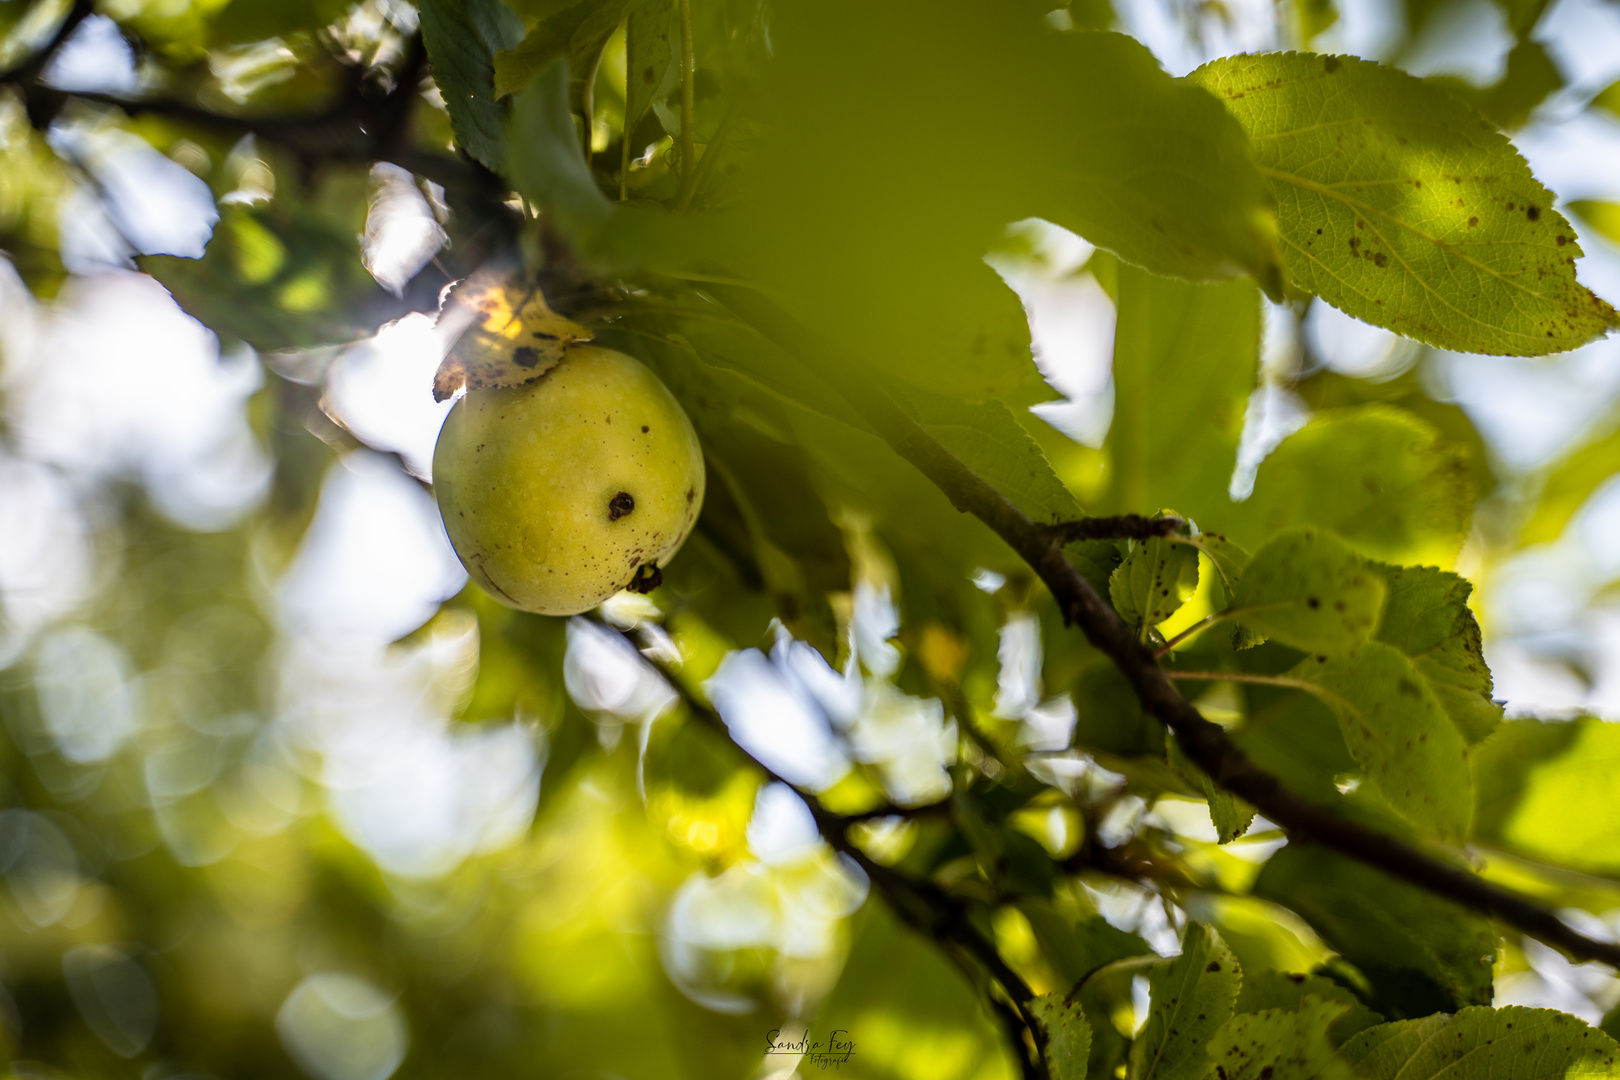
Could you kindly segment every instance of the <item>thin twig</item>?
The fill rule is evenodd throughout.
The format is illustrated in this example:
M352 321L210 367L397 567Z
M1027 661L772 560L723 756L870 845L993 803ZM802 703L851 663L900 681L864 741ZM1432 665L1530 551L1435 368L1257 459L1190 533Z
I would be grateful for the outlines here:
M1203 717L1180 693L1146 647L1066 559L1047 528L1033 522L984 479L961 462L903 411L859 362L752 290L710 285L707 291L837 390L895 450L934 483L960 511L973 514L994 531L1043 579L1070 625L1078 625L1092 645L1108 656L1132 685L1144 710L1166 724L1190 760L1222 787L1251 803L1268 819L1287 829L1295 842L1314 842L1462 906L1495 917L1579 961L1596 960L1620 968L1620 944L1599 941L1579 933L1546 908L1391 836L1350 821L1300 797L1254 763L1228 739L1224 729Z
M1202 631L1236 616L1235 611L1230 609L1226 611L1215 612L1177 634L1153 653L1154 660L1161 660L1173 650L1177 645Z

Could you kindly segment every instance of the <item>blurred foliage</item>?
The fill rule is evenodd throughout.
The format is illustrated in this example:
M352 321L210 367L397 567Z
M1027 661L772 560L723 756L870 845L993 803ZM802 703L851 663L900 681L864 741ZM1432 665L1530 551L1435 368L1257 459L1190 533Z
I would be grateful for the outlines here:
M1311 52L1219 59L1204 46L1244 15L1219 3L1170 3L1180 41L1210 63L1176 79L1127 33L1129 2L881 4L820 0L298 0L290 3L0 2L0 344L0 1058L20 1077L492 1076L762 1077L825 1066L869 1077L1204 1077L1213 1047L1244 1061L1230 1076L1375 1075L1425 1031L1478 1043L1521 1014L1481 1009L1543 949L1484 916L1277 828L1191 763L1004 540L916 470L851 387L813 360L829 342L905 420L1044 526L1099 513L1182 514L1169 536L1070 543L1063 553L1176 676L1198 709L1293 792L1602 927L1620 910L1611 725L1501 718L1466 572L1562 536L1620 465L1612 416L1527 478L1492 458L1465 410L1435 393L1433 349L1389 336L1381 365L1358 371L1317 352L1304 328L1328 304L1435 346L1528 356L1582 345L1614 325L1614 311L1575 280L1573 231L1506 139L1571 90L1539 32L1545 3L1501 1L1512 44L1492 85ZM559 312L653 369L690 414L709 468L703 516L658 589L570 622L510 610L468 584L449 560L412 446L354 405L415 362L385 343L438 310L444 288L490 265L527 277ZM42 448L29 389L75 356L68 282L148 274L253 372L221 413L245 433L236 510L187 519L125 429L62 405L101 458ZM1111 425L1083 441L1059 429L1055 358L1031 355L1039 289L1090 289L1113 314ZM1564 1016L1522 1018L1565 1075L1612 1075L1613 1043ZM1276 47L1302 51L1344 29L1337 0L1295 0L1260 16ZM1592 198L1568 204L1584 235L1620 242L1620 206ZM796 329L787 341L740 316L726 289L767 297ZM143 240L168 214L207 230L206 247ZM1445 5L1406 0L1399 58ZM1306 417L1254 452L1268 401ZM426 414L431 364L394 411ZM158 197L182 177L203 193L179 211ZM63 58L99 40L96 83ZM1041 246L1056 235L1089 242L1068 264ZM1600 1015L1618 997L1610 980L1579 1000ZM454 338L444 326L413 339L441 357ZM1585 107L1620 117L1620 82ZM819 822L770 773L815 796Z

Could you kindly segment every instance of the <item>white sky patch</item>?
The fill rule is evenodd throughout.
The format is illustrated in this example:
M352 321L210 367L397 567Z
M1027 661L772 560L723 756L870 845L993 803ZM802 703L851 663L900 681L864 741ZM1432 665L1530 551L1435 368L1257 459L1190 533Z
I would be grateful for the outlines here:
M1043 653L1040 622L1037 616L1028 612L1016 612L1009 617L999 631L997 687L994 704L994 716L1006 719L1020 719L1040 702Z
M1417 343L1348 315L1324 302L1311 303L1304 322L1304 332L1314 357L1330 370L1353 377L1380 380L1391 378L1405 371L1417 358L1420 348Z
M1478 87L1494 85L1506 71L1507 55L1513 46L1514 39L1501 7L1490 0L1454 0L1435 13L1402 58L1400 66L1412 74L1422 77L1433 75L1455 75Z
M1579 443L1595 423L1611 411L1620 392L1620 338L1609 338L1567 353L1545 358L1522 358L1438 352L1433 353L1432 392L1461 406L1501 463L1514 472L1540 467Z
M1309 408L1298 395L1267 381L1252 393L1248 402L1234 470L1228 489L1229 498L1241 502L1252 493L1260 467L1265 459L1288 436L1299 430L1309 419Z
M138 82L133 51L114 20L104 15L92 14L83 20L68 40L55 55L44 73L43 82L63 91L122 94L135 90Z
M706 684L706 692L728 727L732 736L742 747L785 780L812 791L825 791L849 772L850 763L834 739L828 719L811 697L794 680L790 682L763 653L751 648L729 654Z
M448 237L412 173L391 164L377 162L370 170L371 189L370 202L361 248L362 263L382 287L397 296L402 295L405 286L448 242Z
M1537 27L1535 38L1544 42L1554 61L1579 96L1588 97L1620 78L1620 9L1604 0L1556 0L1544 14Z
M306 633L290 639L279 663L279 725L291 744L313 754L311 777L323 787L335 822L345 835L388 872L407 878L436 878L449 873L472 855L505 847L520 840L533 822L546 746L538 730L518 721L458 726L447 716L445 646L457 643L432 641L412 647L390 647L374 639Z
M107 124L82 121L54 125L47 136L52 147L65 158L81 165L93 176L109 217L120 235L140 254L166 254L200 259L219 216L208 184L184 167L156 150L145 139Z
M0 455L0 506L6 509L0 517L0 670L14 663L43 628L78 607L91 587L92 556L89 525L82 512L76 494L58 471L42 465Z
M4 379L10 425L22 455L95 480L127 476L144 482L158 507L178 523L193 528L220 528L232 523L257 504L267 489L271 465L248 426L243 406L262 378L256 359L246 351L221 359L215 336L182 312L158 282L143 275L122 272L67 280L52 306L36 309L37 329L28 348L7 352Z
M800 796L785 784L774 783L761 786L756 796L755 807L746 831L749 848L756 858L767 865L781 865L803 859L821 844L822 840L808 806Z
M1035 362L1050 385L1064 396L1065 400L1038 404L1030 410L1081 444L1102 446L1111 423L1114 404L1112 357L1116 318L1114 305L1091 274L1079 271L1096 249L1092 245L1069 231L1037 218L1016 223L1010 230L1029 246L1032 257L992 256L988 261L1021 298L1029 316Z
M347 454L326 476L314 520L278 590L283 625L289 633L348 634L379 642L394 641L427 622L444 600L465 586L466 574L449 543L432 496L387 459L365 450Z
M393 997L365 979L345 973L325 972L308 976L293 989L276 1014L275 1027L283 1047L306 1074L324 1080L385 1080L397 1070L407 1051L409 1039L407 1019Z
M382 327L374 337L342 352L328 371L322 405L329 414L369 447L399 453L412 473L430 482L433 453L437 436L455 401L435 402L432 395L432 377L452 341L435 326L435 317L417 312Z

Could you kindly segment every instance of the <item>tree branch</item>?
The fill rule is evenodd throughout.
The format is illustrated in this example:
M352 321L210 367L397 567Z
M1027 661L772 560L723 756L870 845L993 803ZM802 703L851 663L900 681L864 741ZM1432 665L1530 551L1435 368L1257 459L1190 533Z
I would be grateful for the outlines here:
M1109 657L1131 684L1144 710L1168 727L1187 756L1223 788L1245 799L1299 842L1315 842L1447 900L1494 917L1580 961L1595 960L1620 968L1620 944L1597 941L1576 931L1548 909L1395 838L1340 817L1286 789L1278 779L1257 766L1229 740L1221 727L1204 718L1178 691L1146 647L1066 559L1048 531L1031 520L933 438L894 402L886 390L846 353L782 311L760 292L735 286L707 285L705 290L816 374L827 380L894 449L940 488L960 511L972 514L993 530L1043 579L1070 625L1078 625L1092 645Z
M1049 542L1061 545L1084 540L1109 539L1124 539L1141 540L1172 535L1186 523L1181 518L1173 516L1149 517L1133 513L1109 517L1093 517L1038 527L1048 538Z
M789 787L804 800L824 841L856 863L901 919L918 931L950 947L947 953L969 957L984 969L1008 999L1004 1003L991 998L991 1006L1004 1021L1010 1008L1037 1046L1032 1056L1020 1030L1008 1032L1020 1055L1026 1080L1048 1080L1043 1058L1044 1030L1026 1008L1034 994L1026 982L1005 962L994 945L969 922L964 904L929 882L914 880L873 860L848 837L850 825L869 818L898 814L903 816L935 812L943 803L906 810L889 807L880 812L847 816L829 811L816 796L794 786L733 739L725 721L665 664L642 653L629 634L597 619L598 624L619 634L678 694L689 713L728 742L769 780ZM977 974L967 968L970 978Z

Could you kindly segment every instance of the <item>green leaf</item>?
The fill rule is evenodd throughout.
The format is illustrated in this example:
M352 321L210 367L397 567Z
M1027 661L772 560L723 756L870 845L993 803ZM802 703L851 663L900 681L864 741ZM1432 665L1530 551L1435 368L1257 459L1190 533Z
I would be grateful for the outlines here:
M1565 723L1524 720L1504 721L1493 736L1476 748L1473 757L1478 803L1478 839L1538 860L1597 874L1620 875L1620 818L1614 798L1614 778L1620 774L1620 727L1592 717Z
M928 390L978 400L1000 397L1033 381L1026 321L1019 302L981 261L1012 221L1042 216L1153 270L1196 279L1228 278L1247 271L1275 284L1281 280L1265 183L1256 171L1240 129L1205 91L1169 78L1143 46L1125 36L1105 33L1054 34L1032 8L968 4L945 18L923 0L872 5L851 0L797 1L772 11L772 62L749 104L765 131L739 175L738 211L721 222L741 270L775 292L798 319L839 329L839 338L858 344L874 368ZM971 80L943 77L954 71L973 71Z
M995 487L1035 521L1045 523L1073 520L1084 514L1079 504L1059 479L1042 450L1005 405L998 401L972 404L910 387L896 386L896 400L949 451Z
M512 99L510 177L519 192L535 204L556 213L560 226L581 242L587 242L591 233L609 220L614 207L600 191L583 156L568 102L568 61L557 56L536 76L524 91Z
M1198 557L1195 549L1158 537L1143 541L1135 542L1125 560L1112 574L1109 585L1110 598L1117 612L1129 623L1138 627L1153 627L1170 617L1196 590L1198 582Z
M1598 487L1620 472L1620 426L1582 446L1551 467L1545 476L1533 514L1520 531L1519 542L1523 547L1557 540L1574 515ZM1620 207L1617 207L1616 225L1620 228Z
M1268 861L1255 882L1254 894L1290 908L1308 921L1325 942L1364 974L1375 990L1370 1005L1386 1015L1405 1018L1492 1001L1492 972L1499 941L1488 922L1468 909L1317 846L1292 841Z
M1566 1012L1509 1005L1496 1009L1480 1007L1465 1008L1452 1015L1439 1015L1383 1025L1365 1031L1344 1045L1341 1052L1358 1077L1367 1080L1520 1080L1526 1077L1620 1077L1620 1048L1611 1038Z
M1289 53L1232 57L1213 61L1188 76L1220 97L1250 135L1261 171L1272 180L1291 279L1297 286L1366 321L1448 350L1534 356L1576 348L1620 324L1620 314L1576 281L1574 262L1582 253L1570 226L1553 207L1555 196L1537 181L1509 141L1488 122L1443 91L1401 71L1351 57Z
M1092 916L1075 923L1054 909L1050 901L1032 896L1016 900L1016 905L1029 921L1036 940L1045 956L1065 983L1073 984L1104 965L1120 959L1151 954L1152 950L1140 937L1115 928L1100 916Z
M948 1075L963 1077L1016 1075L1003 1039L971 984L927 939L900 925L885 904L870 901L855 918L854 940L838 981L817 1012L813 1030L819 1033L842 1029L857 1043L853 1061L867 1075L904 1077L917 1075L918 1046L946 1046L955 1070ZM893 1037L871 1036L862 1032L894 1032Z
M1386 599L1376 640L1395 646L1411 660L1461 734L1471 745L1487 737L1500 721L1503 709L1493 701L1491 673L1483 657L1480 627L1467 603L1473 585L1454 573L1430 567L1398 567L1380 564L1375 566L1386 582Z
M494 55L519 43L524 35L523 21L500 0L423 0L420 11L421 29L435 81L445 101L457 142L482 164L496 172L504 171L506 160L506 125L504 111L494 97Z
M662 85L675 58L672 43L672 18L673 6L670 0L652 0L634 8L628 17L626 42L627 58L627 82L625 115L623 131L633 133Z
M365 221L365 175L329 170L310 204L281 197L260 208L226 205L202 259L147 255L136 260L141 269L159 280L187 312L221 335L237 338L264 352L355 341L372 333L380 323L404 314L409 308L378 286L359 261L354 229L340 230L347 209L357 224Z
M1605 111L1615 117L1620 118L1620 81L1616 81L1595 95L1590 103L1590 107Z
M1343 542L1328 532L1314 529L1292 529L1277 536L1261 547L1247 564L1235 590L1235 608L1243 622L1261 630L1278 641L1304 651L1335 656L1350 654L1371 636L1377 624L1386 589L1374 569Z
M1519 41L1509 53L1504 74L1492 87L1478 88L1457 76L1433 76L1428 80L1476 109L1487 119L1501 128L1512 130L1523 126L1534 109L1564 85L1562 74L1542 43L1528 39Z
M1571 201L1568 206L1580 219L1590 226L1599 234L1615 244L1620 244L1620 203L1608 201L1583 199Z
M1253 823L1256 813L1256 808L1230 792L1217 787L1206 774L1200 778L1208 802L1211 821L1217 833L1217 843L1224 845L1245 835Z
M1209 557L1218 572L1223 586L1231 596L1249 561L1249 555L1244 549L1221 535L1207 532L1193 536L1183 537L1179 536L1171 537L1173 541L1193 547Z
M1261 298L1251 280L1198 286L1121 265L1118 274L1114 359L1115 409L1107 443L1114 474L1108 509L1139 512L1170 505L1198 520L1209 506L1223 506L1244 422L1246 403L1257 379Z
M1170 765L1188 781L1202 790L1207 802L1212 825L1216 829L1218 843L1224 845L1246 834L1257 814L1254 807L1231 792L1217 786L1207 774L1188 759L1174 740L1166 740Z
M1130 1075L1137 1080L1202 1080L1212 1065L1204 1048L1211 1037L1231 1016L1242 978L1236 959L1215 930L1201 923L1189 922L1181 955L1155 968L1149 979L1151 1008L1147 1019L1132 1047Z
M1384 1023L1384 1017L1368 1009L1355 994L1339 983L1320 975L1309 975L1272 970L1246 971L1243 986L1234 1008L1240 1014L1275 1009L1299 1010L1308 996L1337 1004L1343 1007L1337 1018L1329 1022L1328 1040L1336 1046L1364 1029Z
M603 47L628 13L636 8L643 0L582 0L540 21L515 46L494 56L493 91L497 99L521 91L557 57L567 58L573 76L568 99L572 106L582 101L585 77L594 72Z
M1411 823L1443 840L1460 841L1467 836L1473 812L1473 790L1466 743L1423 678L1398 649L1380 642L1369 642L1347 658L1311 657L1301 663L1288 677L1301 679L1334 713L1349 751L1392 808Z
M1252 549L1279 530L1299 524L1329 529L1369 556L1403 564L1452 562L1467 532L1474 492L1464 449L1444 440L1430 424L1400 409L1378 404L1318 412L1304 428L1285 439L1259 468L1252 497L1206 523Z
M1219 1063L1221 1080L1351 1080L1351 1070L1339 1059L1328 1037L1329 1029L1348 1009L1341 1001L1306 996L1297 1009L1272 1009L1237 1014L1219 1029L1208 1045L1208 1055Z
M1054 993L1038 996L1029 1002L1029 1009L1043 1029L1047 1040L1045 1058L1050 1080L1086 1080L1091 1039L1091 1029L1077 995L1072 992L1067 996Z

